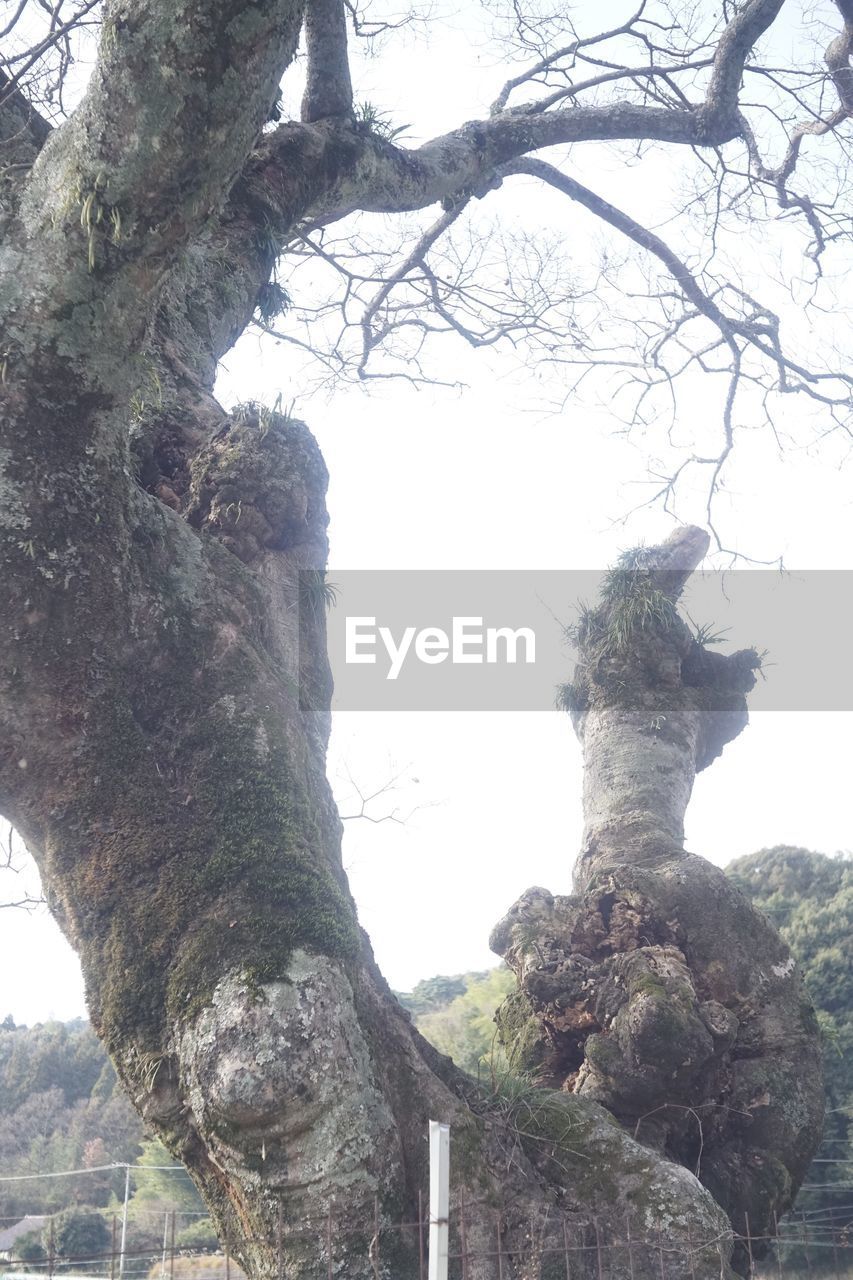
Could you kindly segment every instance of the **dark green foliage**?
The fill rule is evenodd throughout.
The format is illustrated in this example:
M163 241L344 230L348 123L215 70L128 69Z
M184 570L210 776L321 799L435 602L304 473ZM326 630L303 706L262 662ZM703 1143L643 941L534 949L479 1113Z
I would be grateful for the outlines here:
M13 1249L13 1257L21 1261L35 1263L43 1261L47 1258L47 1252L41 1239L40 1233L34 1231L20 1237L16 1242Z
M256 309L262 323L268 326L287 311L291 304L291 300L286 290L275 281L269 281L262 285L258 293L256 304Z
M791 948L802 970L808 990L816 1007L824 1041L827 1110L823 1142L796 1203L796 1211L822 1211L823 1226L831 1218L839 1228L853 1221L852 1197L849 1187L853 1156L853 860L841 855L833 857L796 847L777 846L734 861L725 870L758 907L770 917ZM786 1263L795 1261L785 1253Z
M397 993L398 999L416 1018L425 1013L434 1011L447 1005L456 997L464 993L470 981L479 980L486 976L485 972L450 976L446 975L439 975L418 982L410 993Z
M6 1021L0 1030L0 1113L12 1112L30 1095L54 1088L61 1088L66 1107L79 1100L88 1098L104 1067L103 1050L88 1024L81 1020L69 1023L49 1022L30 1029L10 1027Z
M183 1229L176 1237L176 1244L180 1249L193 1250L202 1250L213 1252L219 1248L219 1240L209 1218L205 1217L196 1220L190 1225Z
M660 587L646 565L650 550L641 547L622 553L615 567L605 573L600 593L600 604L594 608L582 601L578 601L576 622L567 628L567 638L584 652L586 659L623 656L632 650L640 634L647 632L664 633L675 627L679 620L676 605ZM558 695L558 704L572 711L575 692L565 687Z
M203 1203L185 1169L174 1170L175 1160L157 1140L145 1139L142 1123L121 1088L112 1065L88 1022L80 1021L0 1029L0 1168L4 1174L35 1174L96 1167L124 1161L137 1167L131 1173L127 1250L140 1257L159 1258L165 1229L171 1230L171 1213L175 1213L176 1239L183 1248L203 1249L219 1247ZM0 1219L13 1220L28 1214L53 1214L53 1249L57 1257L88 1259L111 1250L113 1221L119 1224L125 1177L124 1168L60 1178L36 1178L0 1184ZM15 1251L19 1260L36 1263L47 1255L47 1233L37 1231L20 1238ZM84 1268L87 1274L109 1273L109 1264Z
M186 1171L182 1169L175 1169L176 1161L161 1142L156 1139L148 1139L143 1142L143 1150L137 1161L132 1180L134 1191L131 1204L138 1215L142 1210L160 1212L173 1210L179 1213L197 1214L206 1212L204 1203Z
M327 580L325 570L319 569L305 569L300 572L299 584L300 588L300 607L306 608L315 618L321 617L336 604L339 590L338 585Z
M77 1266L69 1268L90 1272L93 1264L107 1254L111 1245L111 1233L103 1216L95 1208L83 1206L61 1212L53 1222L55 1250L58 1257Z

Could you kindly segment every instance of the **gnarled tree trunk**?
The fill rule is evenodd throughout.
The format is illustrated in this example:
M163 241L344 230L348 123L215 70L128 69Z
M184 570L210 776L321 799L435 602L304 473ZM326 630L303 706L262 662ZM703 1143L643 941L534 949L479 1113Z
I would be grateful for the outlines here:
M492 944L518 974L520 988L499 1014L504 1037L517 1065L533 1069L550 1085L601 1102L642 1140L692 1169L726 1210L738 1232L767 1240L791 1204L820 1140L823 1109L822 1073L815 1017L790 954L774 929L717 868L684 850L684 816L696 772L710 764L747 723L745 698L761 660L751 649L726 656L703 647L676 612L684 584L707 550L707 535L688 526L659 547L629 553L606 579L600 605L584 615L578 629L579 659L573 682L562 691L583 747L585 828L572 897L555 897L540 888L528 891L493 932ZM746 1246L738 1248L734 1261L746 1264Z

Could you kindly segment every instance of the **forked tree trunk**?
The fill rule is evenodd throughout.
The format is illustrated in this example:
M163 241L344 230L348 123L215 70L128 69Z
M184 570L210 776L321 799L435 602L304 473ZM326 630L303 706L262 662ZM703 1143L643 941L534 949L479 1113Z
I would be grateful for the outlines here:
M499 1019L517 1066L535 1070L549 1084L602 1103L645 1142L694 1170L729 1215L737 1231L760 1238L753 1252L762 1257L777 1220L788 1210L820 1140L824 1104L817 1023L793 961L774 929L717 868L684 850L684 815L695 777L747 723L745 698L761 660L753 650L726 656L703 647L676 613L684 583L707 551L707 535L687 527L659 547L629 553L606 578L600 604L582 618L577 635L580 657L573 682L562 691L583 747L585 828L572 897L554 897L543 890L529 890L494 932L492 943L519 975L520 993L510 998ZM734 1262L747 1265L747 1246L738 1246Z
M414 1215L425 1175L427 1120L453 1125L454 1199L466 1196L470 1280L553 1274L552 1244L562 1257L564 1220L574 1241L625 1234L663 1233L670 1280L711 1280L728 1273L728 1220L705 1189L678 1164L634 1141L595 1099L632 1119L636 1110L612 1035L587 1040L586 1094L483 1092L420 1039L376 971L340 866L340 826L324 775L330 692L324 640L325 466L304 425L251 405L227 415L211 394L216 365L248 323L277 252L305 217L340 217L350 208L418 208L465 184L457 165L497 163L471 128L416 161L342 118L286 127L258 139L304 17L296 0L183 0L174 6L125 0L108 6L99 62L78 112L46 140L25 109L12 128L23 149L0 183L0 538L4 607L0 630L0 810L19 828L38 862L51 909L81 957L91 1014L138 1109L189 1170L251 1279L328 1277L327 1221L332 1209L334 1276L401 1280L417 1274L417 1237L389 1229ZM774 1018L777 992L795 992L782 946L744 914L752 938L726 935L735 906L713 870L694 871L682 892L677 827L667 828L668 863L655 853L655 817L642 823L642 858L624 858L615 826L630 790L618 761L619 713L605 729L591 685L587 723L595 803L585 878L601 904L602 937L630 907L650 927L645 902L660 901L658 958L688 987L686 937L700 957L706 1013L716 1030L695 1031L723 1046L757 1026L754 1088L727 1093L754 1118L750 1132L817 1114L812 1091L794 1092L789 1050L812 1062L814 1041L784 1012L777 1078L767 1075L768 1018L743 1021L737 1000L754 1007L760 970ZM613 1276L659 1276L659 1252L613 1256ZM614 797L603 805L609 769L592 747L596 722L613 763ZM655 1000L678 1028L697 1025L690 997L679 1022L672 1001ZM513 933L514 958L527 991L531 970ZM682 1126L672 1123L663 1137L677 1156ZM743 1151L775 1152L768 1140L744 1139ZM580 1254L576 1274L596 1274L593 1254ZM611 947L620 965L646 953ZM654 1071L648 1110L663 1100ZM767 1166L782 1179L788 1167L774 1155ZM504 1259L494 1258L498 1214Z
M416 1216L418 1191L426 1188L426 1125L431 1117L453 1125L453 1203L466 1198L470 1275L487 1280L500 1272L494 1252L499 1217L505 1276L540 1274L538 1249L563 1249L563 1216L576 1244L598 1231L622 1239L627 1215L639 1240L653 1226L673 1242L672 1276L718 1276L728 1250L725 1218L695 1180L623 1134L603 1109L580 1098L543 1093L533 1100L478 1088L421 1039L377 972L340 868L340 826L323 772L330 689L324 646L325 469L308 431L298 421L244 411L192 457L187 520L141 490L132 478L125 444L104 445L102 417L66 363L63 379L49 362L7 392L4 407L7 612L3 648L3 810L20 829L38 861L52 910L81 957L92 1016L139 1111L188 1168L250 1277L327 1277L327 1214L332 1211L334 1275L374 1277L374 1211L378 1201L381 1231L380 1274L396 1279L417 1274L417 1235L392 1229Z

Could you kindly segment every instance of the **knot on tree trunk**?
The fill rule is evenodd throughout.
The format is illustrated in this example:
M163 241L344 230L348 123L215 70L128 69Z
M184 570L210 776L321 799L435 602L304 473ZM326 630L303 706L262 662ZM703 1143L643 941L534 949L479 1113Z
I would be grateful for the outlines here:
M192 459L187 519L194 527L207 529L247 565L258 561L265 550L283 550L303 542L324 541L328 519L324 503L328 474L316 443L304 423L251 402L235 410L228 425Z
M605 1106L640 1140L685 1165L709 1188L739 1231L772 1236L775 1222L790 1206L819 1140L824 1103L817 1025L794 964L774 929L716 868L691 854L655 868L627 866L596 881L578 896L552 896L538 887L525 893L492 933L491 944L518 976L518 988L497 1013L499 1032L513 1067L552 1087L587 1097Z

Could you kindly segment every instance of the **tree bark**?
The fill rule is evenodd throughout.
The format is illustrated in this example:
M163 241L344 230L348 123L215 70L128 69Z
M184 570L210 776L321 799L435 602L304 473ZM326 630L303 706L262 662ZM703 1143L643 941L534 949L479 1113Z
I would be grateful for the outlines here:
M585 831L571 898L530 889L496 928L491 943L519 975L519 988L498 1017L514 1061L554 1086L599 1101L646 1143L693 1169L726 1210L738 1232L763 1238L752 1251L760 1256L799 1187L820 1139L824 1106L817 1022L790 954L775 931L719 869L684 850L684 816L696 772L708 765L747 723L746 700L761 659L752 649L726 656L704 648L677 614L678 595L709 545L704 532L687 527L659 547L632 552L607 576L599 608L585 613L578 628L579 660L573 682L562 691L583 747ZM737 1246L735 1266L748 1266L747 1247Z

